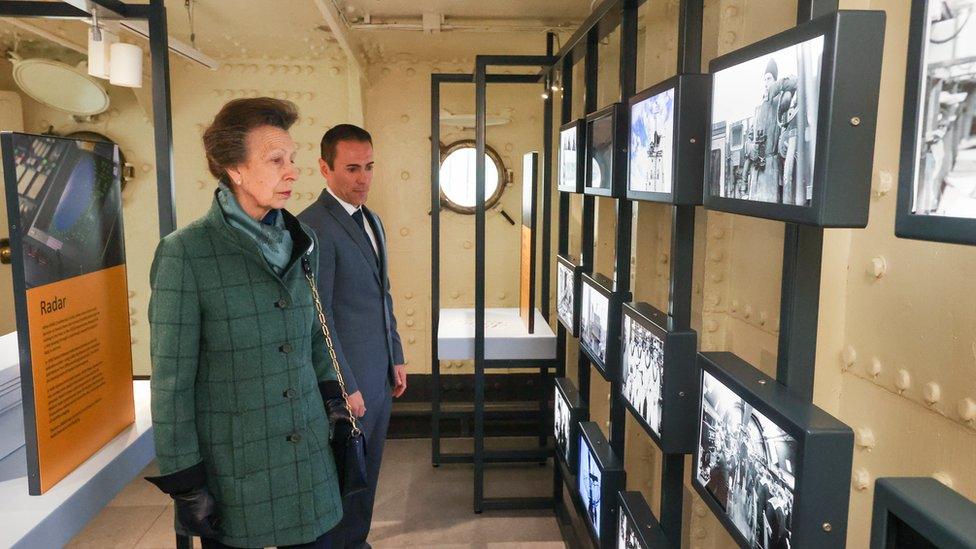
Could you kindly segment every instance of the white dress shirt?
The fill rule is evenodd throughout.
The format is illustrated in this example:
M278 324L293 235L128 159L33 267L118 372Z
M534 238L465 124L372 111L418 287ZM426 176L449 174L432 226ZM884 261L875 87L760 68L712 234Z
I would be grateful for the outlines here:
M372 228L370 221L366 217L365 212L363 212L364 227L374 251L378 257L379 256L377 240ZM340 204L347 212L350 216L362 208L360 206L355 206L345 201L336 194L332 190L327 184L326 189Z

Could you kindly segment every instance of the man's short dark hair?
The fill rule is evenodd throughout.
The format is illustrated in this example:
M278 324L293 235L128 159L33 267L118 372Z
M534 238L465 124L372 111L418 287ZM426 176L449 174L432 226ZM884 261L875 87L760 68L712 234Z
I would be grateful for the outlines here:
M364 142L372 145L372 141L370 133L360 127L350 124L341 124L335 126L327 131L321 140L320 149L321 158L326 161L330 168L334 168L334 163L338 142L345 141Z

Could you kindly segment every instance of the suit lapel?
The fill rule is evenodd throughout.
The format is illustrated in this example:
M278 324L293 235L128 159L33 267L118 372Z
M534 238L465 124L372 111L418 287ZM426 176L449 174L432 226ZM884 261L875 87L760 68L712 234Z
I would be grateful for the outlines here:
M364 219L369 223L377 241L378 255L380 262L381 279L385 279L387 275L387 258L385 232L379 219L375 214L364 205L362 208L364 213Z
M320 199L328 212L346 232L359 249L362 254L364 259L376 277L380 279L381 275L372 246L363 232L349 214L342 206L327 190L323 190Z

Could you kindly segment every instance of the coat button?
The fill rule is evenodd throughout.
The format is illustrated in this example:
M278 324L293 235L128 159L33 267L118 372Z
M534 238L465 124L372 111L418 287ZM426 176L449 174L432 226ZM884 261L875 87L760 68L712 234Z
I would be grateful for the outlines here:
M275 302L275 307L282 309L288 307L288 303L287 299L282 298Z
M294 388L288 388L283 392L283 396L288 399L292 399L296 398L298 393L297 392Z
M279 347L279 351L282 353L286 354L291 353L293 349L291 344L287 343L285 343Z
M286 440L291 443L296 443L296 444L300 442L302 438L301 434L297 433L292 433L286 437Z

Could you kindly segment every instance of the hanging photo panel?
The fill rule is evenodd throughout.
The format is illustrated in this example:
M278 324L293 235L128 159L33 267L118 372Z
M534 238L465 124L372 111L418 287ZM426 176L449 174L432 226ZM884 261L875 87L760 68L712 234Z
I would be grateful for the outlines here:
M627 157L627 111L623 103L616 103L589 115L585 118L586 158L584 194L618 198L626 198L626 185L624 176Z
M694 487L725 527L742 547L769 549L843 547L846 538L853 444L853 433L850 428L817 407L800 399L786 388L733 354L724 351L698 354L698 363L701 371L699 427L692 474Z
M909 34L896 225L896 234L901 237L975 245L976 241L976 137L972 116L976 110L976 80L972 68L976 50L976 0L937 1L912 0Z
M557 277L557 315L560 322L573 337L579 336L579 320L580 300L578 299L582 269L573 259L563 255L557 255L556 273Z
M658 521L654 516L646 500L640 492L632 491L621 491L618 496L620 507L617 532L617 541L615 549L654 549L671 547Z
M584 173L581 168L585 163L585 124L583 120L577 120L561 126L559 136L558 163L558 178L557 187L560 192L582 193L584 184Z
M566 464L569 470L576 470L579 447L579 422L587 420L585 405L572 381L567 378L557 378L554 383L555 387L554 404L554 435L558 457Z
M614 381L619 373L619 364L620 340L619 336L620 322L615 320L619 318L622 303L630 300L630 294L614 292L612 282L605 276L599 274L589 275L583 272L580 293L579 330L580 347L606 381Z
M875 484L870 549L908 548L919 549L969 549L976 546L976 504L932 477L904 477L900 478L878 478Z
M837 11L713 60L709 68L713 76L708 153L706 157L704 205L710 209L814 226L861 228L867 225L884 33L885 15L879 11Z
M688 205L696 205L702 203L702 180L704 172L704 156L708 127L707 116L711 75L690 74L676 76L649 88L632 97L629 102L628 172L626 195L629 199Z
M597 547L608 549L614 547L616 540L612 533L617 524L618 504L616 494L625 487L625 474L622 461L615 455L608 442L596 423L583 421L580 425L579 461L577 469L577 489L581 507L580 512Z
M624 401L637 422L663 451L669 453L692 453L695 443L695 423L698 404L697 379L695 366L697 334L693 331L674 331L671 319L664 313L643 302L622 304L622 325L621 376Z

